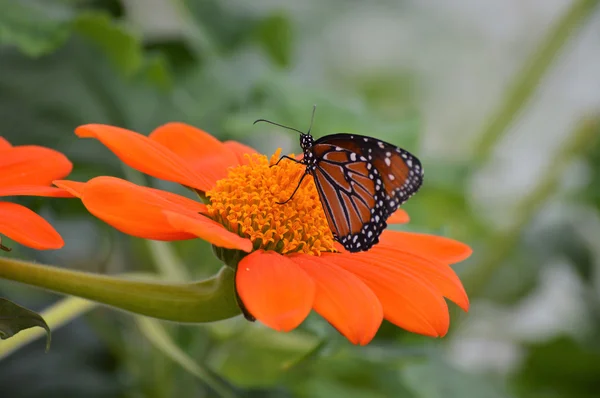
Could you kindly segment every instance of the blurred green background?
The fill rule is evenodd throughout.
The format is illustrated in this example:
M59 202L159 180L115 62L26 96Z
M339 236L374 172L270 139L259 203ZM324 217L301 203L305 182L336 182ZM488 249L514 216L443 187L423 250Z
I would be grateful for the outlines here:
M54 331L51 350L46 355L41 338L0 360L0 397L5 398L54 397L398 397L417 398L600 397L600 143L600 6L593 0L454 0L295 1L267 0L0 0L0 134L14 144L41 144L64 152L76 165L70 178L83 181L98 175L119 176L187 195L181 187L135 174L95 140L77 140L72 130L81 123L108 123L146 133L168 121L182 121L203 128L221 139L236 139L269 154L280 146L287 152L300 152L296 134L268 125L251 125L255 119L266 118L305 130L308 126L312 104L318 104L314 132L317 137L335 132L354 132L388 140L416 153L423 161L427 175L423 189L405 207L413 220L401 229L441 234L466 242L475 249L471 259L455 266L471 297L472 307L467 315L451 304L452 326L448 337L435 339L412 335L385 322L375 340L367 347L354 347L320 318L312 315L297 331L283 335L239 318L195 327L153 322L101 307ZM220 268L208 245L198 240L165 244L125 236L89 215L78 200L18 198L52 222L67 243L60 251L36 252L4 240L15 249L8 256L101 273L136 271L159 272L167 278L203 278ZM39 311L60 299L57 295L0 280L0 295Z

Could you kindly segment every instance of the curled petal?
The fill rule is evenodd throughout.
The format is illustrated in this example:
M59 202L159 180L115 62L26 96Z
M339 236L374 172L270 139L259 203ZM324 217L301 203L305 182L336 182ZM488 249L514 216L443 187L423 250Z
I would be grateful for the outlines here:
M190 233L202 239L207 241L216 246L231 249L238 249L249 253L252 249L252 242L248 239L243 238L227 230L220 224L204 216L198 214L193 216L177 213L170 211L164 211L168 221L173 227L181 231Z
M425 278L409 272L401 268L379 263L368 257L368 253L362 254L331 254L323 257L357 276L376 294L382 305L385 319L400 327L412 332L434 337L443 336L447 333L449 325L449 315L446 303L440 292Z
M402 209L399 209L391 215L387 220L388 225L389 224L402 224L407 223L411 220L407 212Z
M411 273L419 274L430 282L439 290L441 294L457 304L461 308L467 312L469 308L469 300L464 288L460 280L452 268L448 265L439 261L389 248L383 248L379 246L369 250L369 256L379 263L385 263L396 267L400 267Z
M336 251L340 253L349 253L341 243L337 241L334 241L333 244Z
M68 192L75 197L80 198L82 197L83 193L86 183L74 181L66 180L56 180L52 182L56 186Z
M373 339L383 319L383 313L382 306L377 297L369 287L353 274L316 256L300 255L289 257L298 265L312 278L316 286L316 292L313 309L326 319L342 334L354 344L365 345Z
M11 148L12 146L6 139L0 136L0 150Z
M385 230L380 237L380 246L391 248L408 253L412 253L441 261L441 262L453 264L461 261L469 257L472 253L472 249L467 245L458 241L444 237L426 234L409 232L402 232Z
M50 185L53 180L64 177L70 173L72 169L72 164L64 155L59 152L47 148L36 146L18 146L11 148L0 150L0 187L7 187L17 185Z
M172 122L159 127L152 132L149 136L150 139L161 144L183 159L189 168L197 173L202 175L206 180L210 181L210 186L205 187L204 192L219 180L227 176L227 169L231 166L235 166L239 164L237 157L229 148L213 136L198 128L182 123Z
M224 141L224 145L232 151L236 156L238 160L239 164L248 164L249 162L245 155L258 153L257 151L250 147L236 141Z
M36 249L58 249L64 246L64 242L62 238L48 222L31 210L23 206L14 203L6 202L0 202L0 234L4 235L26 246Z
M212 181L193 171L184 160L160 143L138 133L125 129L107 125L95 124L89 124L78 127L74 132L80 137L90 137L98 139L114 153L124 163L137 170L157 178L175 182L204 191L212 187Z
M96 177L85 184L81 198L88 211L117 229L127 234L148 239L171 241L195 238L194 234L180 230L171 224L164 213L165 210L188 215L194 215L207 210L204 205L184 197L152 188L142 187L124 180L112 177ZM61 181L56 183L64 186Z
M297 327L309 314L313 304L315 295L315 283L299 266L289 259L274 252L265 252L260 250L252 253L239 262L236 274L236 289L245 307L257 320L278 331L289 331Z
M29 186L21 185L19 186L13 186L2 188L0 188L0 196L31 196L54 197L74 197L71 193L63 189L45 186L35 185Z

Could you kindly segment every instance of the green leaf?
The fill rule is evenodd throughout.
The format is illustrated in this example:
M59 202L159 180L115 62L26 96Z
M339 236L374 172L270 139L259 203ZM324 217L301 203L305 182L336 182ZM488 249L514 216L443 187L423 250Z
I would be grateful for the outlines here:
M289 65L292 46L292 34L289 20L284 16L280 14L274 14L261 21L256 28L255 34L258 41L265 49L268 54L275 64L279 66L284 67Z
M64 44L71 34L75 32L98 46L113 64L126 76L130 76L140 71L144 72L149 80L161 86L170 86L170 78L163 59L156 57L146 59L142 42L136 35L105 12L89 11L77 12L66 4L39 0L0 0L0 44L6 44L15 46L28 56L37 57L50 53Z
M515 378L516 383L523 396L557 398L561 397L580 398L595 396L591 391L598 391L598 380L600 380L600 351L593 343L585 345L566 336L561 336L552 340L535 344L529 348L529 354L522 364L522 368Z
M70 28L70 22L73 15L71 10L63 5L41 0L0 0L0 44L4 44L16 46L21 51L30 56L37 57L51 52L63 44L68 37Z
M302 358L320 342L312 336L297 331L289 334L281 333L255 324L244 326L243 332L229 338L218 349L211 352L208 362L211 367L219 372L221 376L236 385L251 388L274 386L288 373L289 365Z
M122 26L115 22L108 15L101 13L87 12L79 15L74 22L74 26L76 31L100 47L110 60L114 64L126 75L131 75L139 70L143 63L143 49L140 40Z
M51 334L50 329L46 322L39 314L20 306L4 298L0 298L0 338L4 340L14 336L14 335L23 330L38 326L44 328L47 334L46 351L49 349L51 340Z
M447 364L435 359L431 359L426 362L410 364L403 368L401 372L404 381L406 385L414 394L418 398L505 398L509 396L502 392L482 377L466 373L451 367Z
M54 331L82 315L96 306L95 303L75 297L69 297L59 300L41 313L43 317ZM6 357L20 348L38 339L45 332L39 329L33 329L20 334L14 337L0 345L0 360Z
M166 57L161 54L149 54L145 59L140 71L140 74L145 80L161 89L168 91L173 85L173 81Z

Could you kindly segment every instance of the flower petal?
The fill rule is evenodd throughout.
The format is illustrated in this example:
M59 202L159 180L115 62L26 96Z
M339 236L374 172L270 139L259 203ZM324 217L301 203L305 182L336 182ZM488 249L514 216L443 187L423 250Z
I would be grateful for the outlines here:
M231 249L238 249L249 253L252 249L252 243L249 239L243 238L236 234L227 230L220 224L204 216L200 215L190 216L170 211L164 211L168 221L173 227L181 231L190 233L216 246Z
M74 181L66 180L56 180L52 182L54 185L71 193L74 197L81 198L83 194L83 191L85 187L86 183Z
M259 153L254 149L236 141L229 141L225 141L223 144L233 152L236 156L238 160L239 164L250 164L245 154L252 154Z
M72 169L72 164L64 155L51 149L37 146L19 146L0 150L0 187L5 187L17 185L50 185L52 180L64 177L70 173Z
M112 177L97 177L86 183L83 190L82 200L89 212L124 233L143 238L169 241L196 238L194 234L179 230L170 223L163 211L168 210L174 212L193 216L200 212L206 212L205 205L181 196L156 189L136 185L127 181Z
M299 266L286 257L274 252L265 252L260 250L250 254L239 262L236 274L236 289L245 307L257 320L278 331L289 331L300 325L310 312L314 301L315 293L315 283Z
M9 186L11 187L0 188L0 196L32 196L55 197L74 197L71 193L65 190L58 188L45 186L35 185L21 185L19 186Z
M379 263L365 254L332 254L323 257L332 262L353 273L358 277L376 294L382 305L385 319L409 331L434 337L446 335L449 325L449 315L447 305L440 292L431 283L421 276L408 272L401 268Z
M419 233L385 230L380 237L380 247L386 247L393 248L400 251L411 253L438 260L442 262L451 264L459 262L469 257L472 253L472 249L467 245L459 241L439 236Z
M216 138L200 129L183 123L172 122L159 127L152 132L149 136L150 139L161 144L183 159L190 169L201 175L206 179L210 181L210 188L219 180L227 176L227 169L231 166L235 166L239 164L237 157L231 150Z
M175 182L204 191L212 187L212 181L193 171L183 159L161 144L141 134L125 129L108 125L94 124L79 126L74 132L80 137L90 137L98 139L114 153L124 163L137 170L157 178Z
M0 136L0 150L11 148L12 146L6 139Z
M26 246L36 249L44 250L47 249L58 249L64 246L64 242L62 238L48 222L31 210L23 206L14 203L6 202L0 202L0 234L4 235Z
M461 308L467 312L469 308L469 300L464 288L460 280L452 268L446 264L436 260L390 248L378 246L369 251L368 255L378 262L392 265L396 267L400 267L411 273L420 274L435 286L439 290L441 294L457 304Z
M377 297L369 287L357 277L351 273L319 257L307 255L296 255L289 258L300 266L313 280L316 286L316 293L313 308L354 344L365 345L373 339L383 319L382 305Z
M333 242L334 248L337 252L344 253L349 253L341 243L337 241L335 241Z
M388 225L389 224L402 224L407 223L411 220L407 212L402 209L399 209L391 215L387 220Z

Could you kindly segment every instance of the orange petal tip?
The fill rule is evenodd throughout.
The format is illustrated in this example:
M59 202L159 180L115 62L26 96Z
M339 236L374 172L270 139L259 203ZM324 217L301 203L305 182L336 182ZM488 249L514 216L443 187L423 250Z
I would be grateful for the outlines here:
M195 235L199 238L203 239L216 246L231 249L238 249L247 252L251 252L253 247L251 241L227 230L220 224L202 215L198 215L194 217L167 210L163 210L163 214L167 217L168 222L175 228L181 231Z
M40 216L31 210L23 206L9 202L0 202L0 233L25 246L40 250L59 249L64 246L64 241L57 231L45 220Z
M387 220L388 225L389 224L404 224L409 222L410 218L407 212L402 209L399 209L391 215Z
M83 190L86 183L67 180L56 180L52 183L57 187L63 189L78 198L81 198L83 194Z

